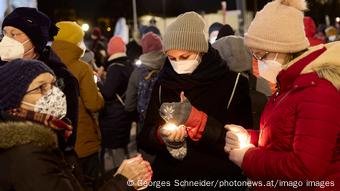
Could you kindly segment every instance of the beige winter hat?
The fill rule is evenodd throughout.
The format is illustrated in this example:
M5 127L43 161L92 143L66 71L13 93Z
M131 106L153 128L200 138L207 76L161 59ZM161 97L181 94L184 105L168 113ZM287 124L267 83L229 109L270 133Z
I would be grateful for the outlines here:
M164 46L164 51L167 51L173 49L181 50L185 50L197 52L208 52L208 42L207 35L205 31L205 27L206 23L200 15L194 12L186 12L186 13L179 15L174 22L169 25L166 29L163 40Z
M257 49L264 50L271 52L290 53L298 52L305 49L309 46L309 42L305 35L304 28L303 18L304 16L303 11L307 9L307 6L305 0L275 0L267 4L262 10L257 13L248 30L245 34L245 43L248 47Z

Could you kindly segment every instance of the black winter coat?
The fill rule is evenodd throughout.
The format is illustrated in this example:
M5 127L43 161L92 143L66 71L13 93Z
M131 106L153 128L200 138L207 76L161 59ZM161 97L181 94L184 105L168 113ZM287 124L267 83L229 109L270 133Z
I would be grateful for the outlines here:
M71 120L73 128L73 132L71 136L68 140L67 146L74 146L75 144L77 132L78 114L78 105L79 89L79 85L77 80L65 65L56 54L50 47L46 47L44 51L38 59L43 62L52 69L55 74L57 78L57 83L58 87L62 90L66 97L67 103L67 110L66 117Z
M79 182L73 174L71 166L65 162L63 154L57 146L57 137L55 132L48 128L38 124L26 121L18 121L1 112L0 119L0 191L84 191ZM127 179L121 175L111 176L116 172L112 171L107 177L103 177L103 181L98 186L98 191L109 191L113 190L118 191L135 190L131 187L126 185Z
M240 169L228 159L228 155L224 151L226 129L224 129L224 124L238 124L247 127L251 127L252 123L251 104L249 96L248 80L240 75L235 94L228 110L227 105L230 97L238 74L230 71L215 49L209 47L209 51L203 56L200 64L191 75L179 75L173 69L168 59L160 73L160 77L154 88L149 105L144 126L138 140L139 146L149 153L156 154L156 158L152 166L155 180L167 180L171 179L188 180L208 180L213 179L228 180L240 180L244 178ZM180 102L180 91L184 91L185 95L194 107L208 115L208 119L206 125L202 138L196 142L187 137L187 156L182 160L177 160L170 155L165 146L160 143L157 137L157 130L161 125L165 123L159 115L159 110L161 103L168 102Z
M117 98L116 94L120 96L124 101L124 95L127 88L129 78L132 72L133 68L129 61L127 57L119 57L121 58L114 59L108 62L108 67L107 71L106 80L102 83L97 83L104 98L105 102L104 109L100 112L99 117L99 125L101 129L102 137L102 148L116 148L125 147L129 143L130 129L131 125L131 121L128 114L125 110L123 105Z
M81 191L82 189L78 181L72 173L72 168L65 161L62 153L58 147L57 142L57 134L49 128L36 123L17 119L1 111L0 116L0 185L0 191L36 191L40 190L59 191Z

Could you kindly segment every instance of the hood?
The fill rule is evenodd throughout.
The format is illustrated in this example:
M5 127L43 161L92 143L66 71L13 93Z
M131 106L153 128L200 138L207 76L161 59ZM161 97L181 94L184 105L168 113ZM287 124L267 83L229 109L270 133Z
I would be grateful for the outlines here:
M320 78L325 79L332 83L337 89L338 90L340 90L340 55L339 57L340 49L340 42L332 42L334 43L323 44L309 48L306 52L301 55L290 62L287 66L288 67L292 65L296 62L310 53L323 48L324 47L326 47L326 51L308 65L302 70L301 74L303 74L312 72L316 72Z
M0 148L7 149L16 146L26 144L34 144L41 147L52 148L57 148L58 143L57 139L57 135L50 129L38 124L30 122L0 122Z
M237 72L241 72L250 71L252 66L252 56L244 44L244 39L241 37L236 36L232 35L234 36L228 36L218 39L213 45L212 43L213 48L217 49L219 52L222 59L226 61L228 66L229 66L230 70Z
M81 58L83 51L81 48L76 45L69 42L57 40L53 42L51 46L52 48L60 58L64 64L69 65L77 61Z
M316 31L316 26L314 20L310 17L304 17L304 25L305 29L306 37L313 37L315 35Z
M152 52L146 53L141 55L140 58L141 61L143 65L147 67L148 69L155 70L159 70L163 65L165 61L166 57L164 53L160 51L154 51Z

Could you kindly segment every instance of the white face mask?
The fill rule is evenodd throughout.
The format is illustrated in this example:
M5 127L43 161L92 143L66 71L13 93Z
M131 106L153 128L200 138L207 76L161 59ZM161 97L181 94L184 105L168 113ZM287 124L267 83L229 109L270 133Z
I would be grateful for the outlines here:
M61 119L66 116L67 109L66 98L63 92L58 88L54 86L43 96L34 104L29 103L23 101L22 103L26 105L30 106L34 108L34 112L42 113L51 115L59 119Z
M212 45L216 40L219 32L219 31L214 31L210 34L209 41Z
M276 83L276 78L279 73L282 69L282 65L277 61L276 61L278 54L278 52L273 60L258 60L259 75L265 79L273 83Z
M196 58L192 60L174 61L169 59L170 62L173 68L177 74L189 74L193 73L193 72L197 67L200 63L200 61L198 61L198 54Z
M331 42L336 40L336 35L331 35L333 36L329 36L328 38L329 42L330 40Z
M29 40L24 41L26 42L21 43L7 36L4 36L0 43L0 57L2 61L10 61L16 59L23 58L23 57L25 54L24 44L28 42Z
M81 56L82 58L85 54L85 52L87 48L84 42L85 41L81 41L78 45L78 47L82 49L82 50L83 51Z

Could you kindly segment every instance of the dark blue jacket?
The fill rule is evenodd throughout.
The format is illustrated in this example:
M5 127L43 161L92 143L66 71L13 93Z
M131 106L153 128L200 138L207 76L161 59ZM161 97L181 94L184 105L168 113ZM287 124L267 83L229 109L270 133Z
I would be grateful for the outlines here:
M99 117L99 123L102 133L102 147L107 148L117 148L126 146L129 142L131 122L130 118L128 114L125 110L123 104L118 100L116 95L119 95L124 101L124 96L133 67L130 63L127 57L120 57L112 60L107 63L107 71L106 80L102 83L98 83L98 86L104 98L105 102L104 109L100 112Z

